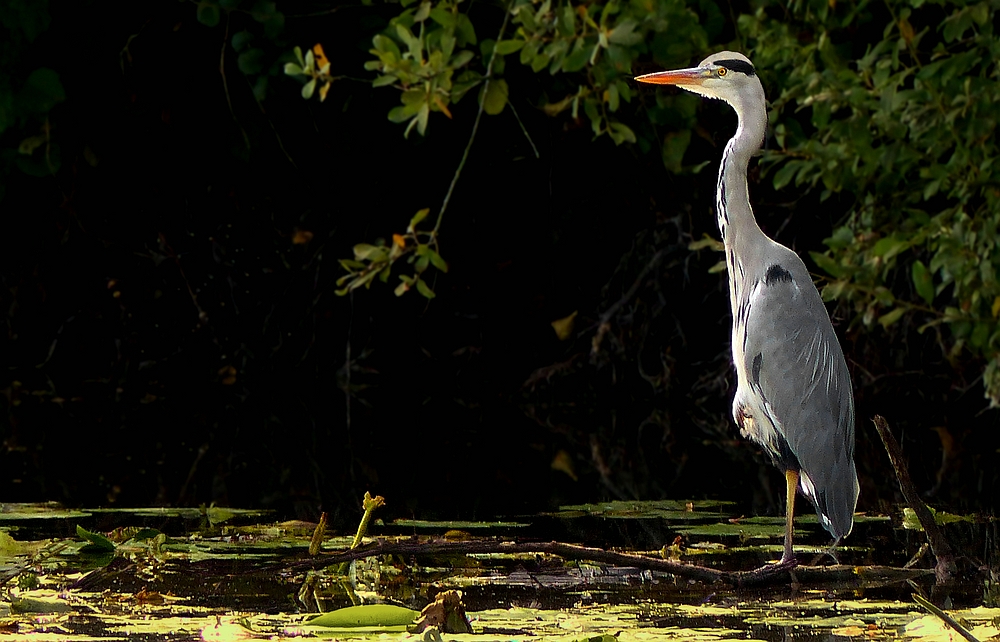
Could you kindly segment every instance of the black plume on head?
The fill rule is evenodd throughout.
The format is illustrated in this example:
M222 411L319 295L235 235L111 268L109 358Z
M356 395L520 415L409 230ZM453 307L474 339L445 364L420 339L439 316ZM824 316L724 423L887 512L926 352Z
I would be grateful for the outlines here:
M738 59L728 59L726 60L719 60L715 61L715 64L735 72L745 73L748 76L754 76L756 72L752 64Z

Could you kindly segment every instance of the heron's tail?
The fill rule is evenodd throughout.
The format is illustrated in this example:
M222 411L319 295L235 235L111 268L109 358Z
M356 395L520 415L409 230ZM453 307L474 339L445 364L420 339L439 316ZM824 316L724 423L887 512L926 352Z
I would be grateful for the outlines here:
M805 478L802 483L803 492L814 504L820 523L838 541L852 532L855 511L859 494L859 484L853 458L848 457L834 465L827 473L826 479L821 480Z

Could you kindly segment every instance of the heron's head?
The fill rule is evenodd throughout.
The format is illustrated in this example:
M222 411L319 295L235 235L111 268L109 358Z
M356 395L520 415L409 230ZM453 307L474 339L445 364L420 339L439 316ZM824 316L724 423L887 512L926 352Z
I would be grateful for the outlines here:
M638 76L634 80L644 83L674 85L703 96L723 100L731 105L742 115L749 109L764 107L764 96L762 86L753 65L747 57L737 52L724 51L709 56L696 67L670 71L657 72Z

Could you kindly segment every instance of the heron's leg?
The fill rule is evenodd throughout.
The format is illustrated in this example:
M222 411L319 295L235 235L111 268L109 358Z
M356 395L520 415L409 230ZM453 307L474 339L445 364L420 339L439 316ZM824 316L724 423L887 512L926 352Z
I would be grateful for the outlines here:
M793 545L793 529L794 507L796 492L799 481L799 473L797 470L789 469L785 471L786 485L786 525L785 532L784 551L781 560L782 563L794 560Z

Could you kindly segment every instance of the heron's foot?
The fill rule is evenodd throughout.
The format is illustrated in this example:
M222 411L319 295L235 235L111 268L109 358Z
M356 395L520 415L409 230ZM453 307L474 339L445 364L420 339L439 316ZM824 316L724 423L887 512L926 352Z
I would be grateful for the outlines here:
M781 560L777 562L764 565L762 569L766 568L775 571L790 570L798 566L798 561L795 555L793 554L787 556L783 556Z
M770 563L753 570L734 573L733 578L734 583L738 586L747 586L765 583L772 582L776 576L781 576L786 574L793 570L797 565L797 561L793 556L791 559Z
M748 572L754 574L759 574L764 576L775 575L785 571L793 569L798 566L798 561L794 555L787 559L783 558L777 562L770 562L758 568Z

